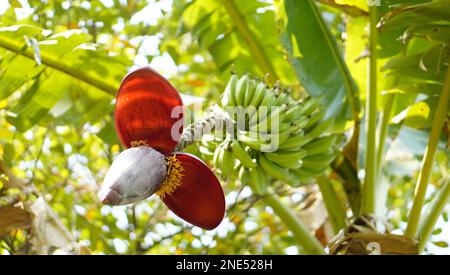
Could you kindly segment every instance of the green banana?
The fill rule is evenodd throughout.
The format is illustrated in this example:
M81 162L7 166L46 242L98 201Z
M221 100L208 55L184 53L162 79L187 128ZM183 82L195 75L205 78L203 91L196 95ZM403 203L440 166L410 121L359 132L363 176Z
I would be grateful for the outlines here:
M290 136L291 138L291 133L290 131L286 131L282 132L275 131L268 134L260 134L264 136L264 138L268 140L268 142L272 142L275 140L277 140L278 145L284 143Z
M221 159L223 155L223 148L220 144L215 150L214 152L213 159L214 167L220 170L221 166Z
M304 184L310 183L315 181L315 174L312 174L308 172L304 172L303 170L299 169L295 169L290 171L296 176L299 181L299 185Z
M301 147L306 144L312 140L313 139L309 137L302 134L302 133L298 133L300 134L292 135L286 140L282 143L280 144L279 149L296 149Z
M230 78L228 83L224 91L223 96L221 102L223 107L224 106L234 106L235 104L235 91L238 78L237 74L235 74L233 73Z
M300 116L295 120L291 122L295 124L295 126L296 126L301 129L306 128L304 127L308 124L309 118L306 116Z
M253 192L254 192L258 195L262 195L266 192L265 191L269 184L269 178L265 172L261 169L255 168L249 170L250 176L251 181L250 179L249 185L251 185Z
M210 149L213 149L217 148L219 146L220 142L217 142L214 138L213 140L209 139L206 138L207 135L204 135L201 141L201 145ZM215 150L211 150L213 151Z
M214 154L214 152L209 149L211 148L207 147L204 147L206 146L199 145L198 148L200 153L205 156L209 158L213 156Z
M243 103L245 107L249 106L252 99L253 99L257 84L255 80L253 79L249 79L245 95L244 102L245 103Z
M324 165L329 165L329 164L333 159L333 154L331 153L321 153L323 154L310 155L303 158L303 162L306 166L317 165L319 166Z
M248 169L243 166L242 166L239 171L238 173L238 177L242 184L246 185L250 183L251 181L250 173Z
M234 165L233 170L235 171L239 171L239 169L240 169L242 165L241 162L237 161L238 162L234 162Z
M304 127L304 128L308 128L312 126L318 122L324 117L325 113L321 111L320 111L313 113L307 121L307 123Z
M328 164L324 165L313 165L309 163L305 164L304 162L303 164L298 170L308 175L312 175L317 176L321 174L326 171L329 167L329 165Z
M277 105L279 106L284 104L288 104L289 102L289 100L290 96L286 90L282 90L278 96L277 101Z
M243 166L247 167L248 168L254 168L257 166L256 165L251 157L240 144L238 141L234 140L231 144L231 149L233 156L241 162Z
M296 162L296 161L304 159L307 155L307 154L306 150L291 151L285 150L279 150L275 152L265 153L265 156L270 160L275 162L284 160L292 162Z
M299 128L299 127L292 122L284 122L282 123L281 123L278 129L278 132L291 132L289 133L295 132L300 129Z
M253 141L257 142L264 143L269 141L269 136L266 136L268 135L253 131L249 131L239 130L237 133L238 140L241 141Z
M232 174L231 173L233 169L234 165L234 160L233 155L230 147L228 143L224 148L222 158L221 165L222 176L227 177Z
M245 98L245 96L249 80L249 76L247 74L243 74L237 82L236 86L235 95L235 106L244 106Z
M265 132L274 131L278 129L284 118L285 112L288 108L287 105L283 105L271 111L269 115L265 117L256 124L250 126L250 130L253 131ZM279 121L276 121L275 125L271 125L275 118ZM275 128L271 127L275 126Z
M276 106L276 97L274 93L273 94L273 89L266 89L265 95L260 105L261 106Z
M332 122L332 119L327 119L329 120L323 121L315 126L306 130L306 132L305 136L307 136L312 139L313 139L319 136L328 129Z
M259 163L266 173L274 178L285 182L290 184L294 182L295 182L295 175L289 172L289 169L283 168L269 160L263 155L265 154L259 154L259 158L258 159Z
M252 114L253 115L249 117L248 125L251 126L253 126L257 124L259 120L261 120L264 118L266 118L269 112L269 108L265 106L258 106L256 112Z
M268 155L267 154L269 153L266 153L266 155L267 159L277 164L282 167L290 169L297 169L301 167L302 165L302 160L298 159L294 160L290 160L282 158L275 158Z
M252 149L257 150L261 150L262 145L270 145L266 142L270 141L268 137L255 132L242 131L238 131L237 135L238 141L245 145L250 147Z
M293 121L300 117L301 116L300 112L303 106L300 104L298 104L292 107L288 110L287 111L285 117L284 116L284 121Z
M261 150L261 146L273 145L273 141L277 139L278 145L284 143L287 139L291 137L292 133L289 129L283 132L279 131L275 131L268 133L264 132L260 132L249 130L251 131L247 131L239 130L237 136L239 141L244 144L248 146L252 149ZM295 127L291 128L295 130Z
M281 166L292 169L296 169L302 166L303 160L302 160L307 154L308 153L304 150L292 151L281 150L277 150L279 151L268 153L266 153L266 157L270 160L280 165Z
M280 84L280 81L278 80L274 83L273 88L273 92L276 97L278 97L280 95L281 91L280 86L279 88Z
M266 93L266 84L262 81L258 83L255 89L255 92L251 101L249 104L249 106L253 106L258 107L262 101Z
M309 156L311 155L315 155L323 153L329 151L330 147L335 143L336 139L336 135L326 135L328 136L323 136L312 141L305 145L304 148L307 152Z
M249 123L252 119L252 118L256 116L258 112L258 108L254 106L250 105L246 107L246 111L247 115L246 118L248 118L247 122Z
M314 110L318 107L321 99L321 97L318 97L314 98L309 98L303 105L303 107L300 112L300 115L308 115L312 114Z

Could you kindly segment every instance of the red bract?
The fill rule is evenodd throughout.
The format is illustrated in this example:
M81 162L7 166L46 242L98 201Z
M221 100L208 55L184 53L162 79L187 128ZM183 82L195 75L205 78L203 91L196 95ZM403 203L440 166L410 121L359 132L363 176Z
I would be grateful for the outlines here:
M160 189L156 191L168 208L181 218L195 225L209 230L218 226L223 218L225 209L225 203L224 194L217 178L212 171L206 164L195 156L183 153L172 154L178 142L172 135L172 127L181 126L177 130L182 131L182 110L174 108L182 108L182 101L180 95L167 80L150 68L141 68L130 73L124 78L117 94L115 119L117 132L122 143L127 148L141 146L148 146L165 155L165 163L167 170L164 180L156 182L149 180L145 183L148 176L140 172L136 173L136 168L132 171L133 167L128 168L127 163L115 165L124 168L109 172L111 174L104 183L105 189L101 198L105 203L116 204L125 204L138 201L151 195L148 191L144 194L135 194L140 190L153 190L155 186ZM148 170L146 162L138 162L139 168L148 174L154 171ZM134 182L139 179L140 184L139 188L135 188ZM180 115L173 118L172 112ZM152 179L160 179L158 175ZM136 153L128 156L140 155Z
M141 68L130 73L123 79L116 98L116 109L115 114L116 130L121 141L126 148L130 148L133 141L141 141L164 154L172 153L178 141L173 139L171 132L173 125L178 121L182 121L182 111L181 116L172 118L172 111L177 107L182 107L183 103L179 94L173 86L162 76L150 68Z
M184 153L176 153L175 156L181 163L184 169L182 180L182 184L170 195L162 196L162 199L166 206L173 211L176 215L190 223L206 229L213 229L218 226L223 218L225 209L225 203L224 194L217 178L211 170L203 161L192 155Z

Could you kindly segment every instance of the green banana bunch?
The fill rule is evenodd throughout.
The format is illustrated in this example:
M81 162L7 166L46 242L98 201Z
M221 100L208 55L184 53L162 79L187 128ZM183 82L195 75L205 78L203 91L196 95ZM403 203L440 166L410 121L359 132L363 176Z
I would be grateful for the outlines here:
M273 179L279 180L294 186L314 181L317 176L327 170L334 156L334 151L333 147L336 142L336 136L327 132L334 120L330 119L324 120L324 112L320 108L321 97L303 99L299 101L294 99L289 91L280 87L278 83L271 87L262 80L253 77L247 74L240 75L232 74L222 96L221 103L223 107L240 107L239 112L244 112L245 116L239 116L235 110L233 118L243 117L245 121L231 134L231 139L227 138L220 143L216 140L202 141L199 145L199 150L202 155L211 159L215 166L224 178L236 171L242 184L249 184L255 193L262 195Z

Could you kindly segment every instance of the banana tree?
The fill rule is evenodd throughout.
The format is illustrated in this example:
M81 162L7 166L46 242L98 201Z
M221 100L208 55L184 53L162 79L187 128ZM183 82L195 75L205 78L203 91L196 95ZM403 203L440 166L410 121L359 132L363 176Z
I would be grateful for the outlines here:
M443 212L450 196L450 181L448 177L448 152L443 130L448 128L448 106L450 90L450 40L449 36L450 0L402 1L403 5L392 7L390 1L373 2L348 1L278 0L274 4L250 0L244 5L233 0L221 1L196 0L188 3L175 1L182 12L176 13L177 35L196 39L199 47L209 52L216 66L223 91L198 121L190 121L176 86L148 67L132 71L120 81L131 62L125 58L113 57L89 43L90 37L76 31L48 36L40 28L24 25L0 29L0 100L9 99L15 106L7 111L7 122L23 133L35 124L51 122L81 124L98 121L98 113L112 113L111 99L117 90L115 112L98 136L114 131L110 121L115 119L115 132L125 148L115 159L106 175L100 195L101 202L114 205L136 203L156 193L167 207L185 221L207 230L216 228L224 217L225 199L221 186L235 182L249 187L260 204L269 206L291 232L303 252L309 254L417 254L424 250L438 219ZM404 232L393 231L389 220L381 219L385 215L389 186L395 180L389 176L389 151L406 127L419 129L427 134L427 145L418 174L416 187ZM288 203L279 190L293 189L317 185L328 213L331 235L321 239ZM435 156L438 151L444 152L444 165L437 179L431 177L436 166ZM434 181L435 190L430 198L426 196L430 181ZM15 148L5 145L2 158ZM64 122L56 119L62 113L66 113ZM172 51L176 55L173 45L161 45ZM422 211L427 200L431 200L426 211Z
M187 24L195 30L194 34L203 42L225 29L195 29L208 20L218 20L220 14L228 14L232 30L214 44L226 43L227 37L235 35L242 38L255 55L259 70L273 74L263 80L246 75L232 75L222 96L221 104L231 121L245 121L229 134L221 128L212 136L208 135L198 144L200 153L205 159L209 158L223 179L237 179L251 186L253 191L280 216L308 253L323 253L323 249L295 214L281 202L272 189L278 181L294 186L315 182L320 185L335 231L344 230L330 245L329 253L372 253L371 243L378 244L378 253L397 254L417 253L422 249L446 201L446 178L442 179L443 191L436 195L436 202L423 220L421 233L417 232L426 190L434 157L448 109L448 79L447 32L448 0L402 7L392 10L385 3L381 7L349 4L362 18L349 18L351 27L363 29L367 24L367 48L362 48L358 59L367 64L367 84L363 92L361 82L353 76L354 61L344 59L340 47L314 1L277 1L277 19L282 28L281 38L300 83L312 99L301 99L283 89L278 83L272 86L275 73L268 53L258 40L258 35L244 26L255 21L239 11L233 1L228 1L215 12L206 13L202 0L189 4L186 13L197 15L187 18ZM400 89L411 98L410 89L420 84L419 92L439 96L439 103L436 107L427 148L422 165L405 236L391 234L388 223L380 230L380 202L386 196L382 188L385 142L394 107L401 108L403 104L395 102ZM323 174L332 160L331 167L341 178L352 214L343 208L329 180ZM340 136L349 120L354 125L345 146L336 136ZM217 125L207 118L190 129L207 128L210 132ZM232 63L235 57L222 54L220 63L225 67ZM281 123L273 129L261 124L270 122L275 116ZM266 105L278 107L267 115L259 115ZM281 147L271 148L270 141L274 133ZM358 158L362 159L364 176L358 177ZM243 106L241 111L225 110L231 106ZM403 42L395 47L389 47L398 37ZM380 111L377 101L381 99L386 103ZM411 26L408 20L420 18ZM411 50L413 43L423 43ZM364 134L360 134L360 126L364 125ZM251 131L256 131L259 135L251 137ZM362 112L361 103L365 99L365 107ZM425 52L420 52L420 47L427 47ZM338 9L348 7L334 4ZM221 117L216 110L212 116ZM386 81L383 72L388 72ZM426 37L426 43L419 40ZM185 135L191 138L196 135Z

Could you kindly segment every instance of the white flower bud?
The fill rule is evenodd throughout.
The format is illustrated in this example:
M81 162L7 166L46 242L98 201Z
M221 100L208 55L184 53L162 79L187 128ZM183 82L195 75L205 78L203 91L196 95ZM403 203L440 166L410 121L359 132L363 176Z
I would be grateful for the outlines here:
M152 148L147 146L140 146L125 150L119 154L110 167L105 177L100 193L100 199L104 204L119 205L128 204L140 201L146 199L159 189L166 176L166 169L165 156Z

